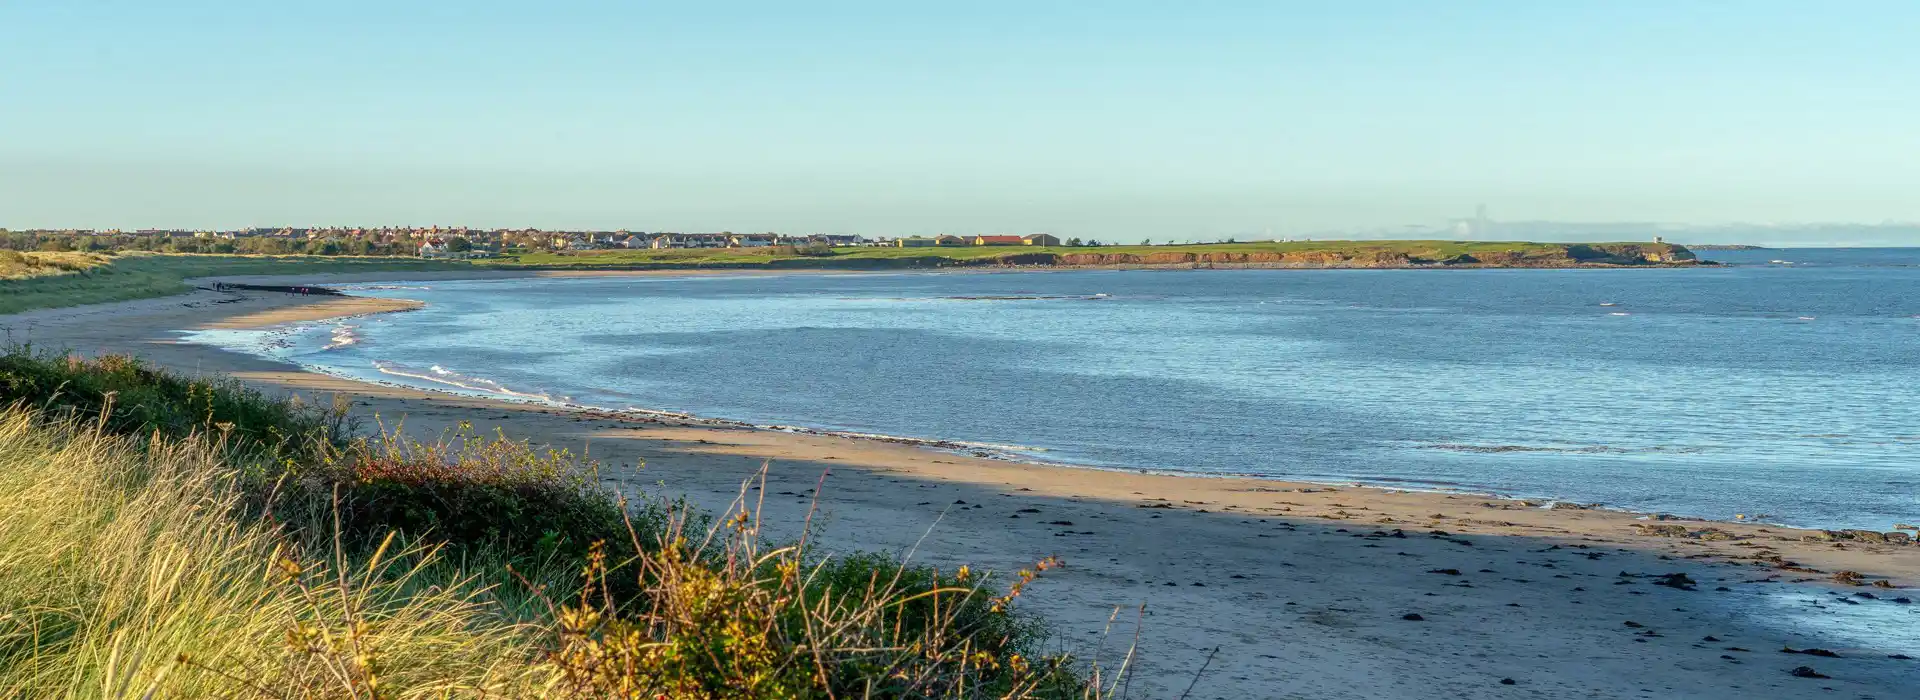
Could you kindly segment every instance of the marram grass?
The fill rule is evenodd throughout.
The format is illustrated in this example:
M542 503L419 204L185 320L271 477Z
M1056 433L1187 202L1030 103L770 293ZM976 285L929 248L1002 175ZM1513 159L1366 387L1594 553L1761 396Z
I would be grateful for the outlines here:
M0 413L0 612L0 696L12 698L281 697L371 697L520 696L539 689L537 630L488 613L477 580L423 588L412 585L412 578L434 562L431 550L387 552L352 567L299 555L266 522L234 518L241 501L231 474L208 445L192 442L140 446L131 439L97 433L76 422L46 423L25 410Z
M578 480L591 466L520 443L463 434L433 446L390 435L291 451L235 449L218 407L207 426L169 432L170 421L118 421L111 399L92 417L38 394L0 411L0 698L925 698L1098 698L1121 678L1050 648L1041 623L1013 609L1025 586L1050 560L997 589L966 568L947 573L880 555L825 557L765 538L745 496L716 518L677 504L630 505ZM284 466L283 478L263 480L262 463ZM70 361L60 371L100 372L87 361ZM561 520L544 510L578 511Z

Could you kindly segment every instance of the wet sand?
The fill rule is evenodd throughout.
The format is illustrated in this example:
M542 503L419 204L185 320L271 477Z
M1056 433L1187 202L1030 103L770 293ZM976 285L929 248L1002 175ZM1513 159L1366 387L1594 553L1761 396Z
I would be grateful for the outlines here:
M1048 617L1064 647L1115 665L1140 629L1132 697L1178 697L1195 679L1193 698L1694 698L1912 698L1920 677L1917 648L1858 645L1818 624L1863 612L1913 621L1920 580L1920 546L1807 540L1813 532L1756 524L1645 520L1633 513L1549 508L1487 497L1245 479L1186 477L1024 465L876 441L742 428L687 420L581 412L351 381L216 349L178 343L175 330L261 326L406 309L408 301L201 291L182 296L0 317L11 339L84 353L125 352L183 372L223 372L270 390L349 396L359 414L428 438L461 424L588 453L618 486L723 508L766 463L765 515L775 533L794 534L818 499L817 542L828 550L911 551L916 561L1010 572L1052 554L1066 561L1028 589L1022 606ZM1721 531L1707 539L1646 534L1649 525ZM1839 571L1855 571L1892 588L1832 584ZM1782 647L1831 649L1839 658L1782 653ZM1693 590L1661 584L1658 575L1685 573ZM1771 600L1818 600L1791 608L1768 613ZM307 285L379 280L303 277ZM1831 679L1789 676L1808 665Z

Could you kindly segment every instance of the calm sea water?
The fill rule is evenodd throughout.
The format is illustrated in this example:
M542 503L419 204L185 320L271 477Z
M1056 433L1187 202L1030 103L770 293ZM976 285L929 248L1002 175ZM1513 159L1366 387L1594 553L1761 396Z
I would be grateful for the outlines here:
M1764 514L1786 524L1880 528L1920 519L1920 249L1713 252L1732 267L1684 270L1266 271L1077 271L1044 273L562 279L438 282L365 289L360 293L426 300L425 310L259 334L202 334L202 339L279 357L331 373L428 387L606 407L660 409L750 421L972 442L997 455L1080 465L1461 489L1720 518Z

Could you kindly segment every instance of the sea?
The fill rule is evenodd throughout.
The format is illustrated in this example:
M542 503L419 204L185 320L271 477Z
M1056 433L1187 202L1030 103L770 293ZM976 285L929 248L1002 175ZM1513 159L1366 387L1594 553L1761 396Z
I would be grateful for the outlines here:
M1812 527L1889 529L1896 523L1920 523L1920 249L1784 249L1705 252L1722 266L1692 268L1537 270L1117 270L498 279L362 285L353 294L424 300L423 310L256 331L198 331L187 337L349 378L549 404L679 413L765 425L944 441L945 449L1066 467L1238 476L1482 493L1659 513Z

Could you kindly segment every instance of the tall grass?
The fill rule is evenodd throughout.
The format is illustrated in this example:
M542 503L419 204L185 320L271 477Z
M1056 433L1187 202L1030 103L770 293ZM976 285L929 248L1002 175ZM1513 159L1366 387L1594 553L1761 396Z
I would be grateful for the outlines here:
M17 408L0 417L0 696L25 698L213 697L400 697L428 697L485 692L512 695L539 687L537 638L527 626L488 612L482 583L470 578L418 581L436 562L432 550L392 551L354 563L304 555L266 521L239 517L243 495L220 450L205 440L146 444L70 420L51 422Z
M111 256L92 253L70 252L22 252L0 248L0 280L19 279L67 274L84 271L111 262Z
M878 555L820 557L799 543L768 542L745 495L717 518L671 502L626 503L597 485L590 463L518 442L462 432L426 445L393 434L352 437L329 433L310 407L284 406L279 431L315 439L240 448L246 433L220 426L231 415L270 416L271 399L214 382L213 416L198 423L123 408L110 390L99 402L61 403L86 392L0 393L13 407L0 411L0 697L558 697L735 698L784 697L1098 697L1070 658L1049 647L1042 625L1014 608L1023 588L1050 560L999 588L965 567L948 573ZM46 371L101 372L160 385L180 379L135 366L40 357Z

